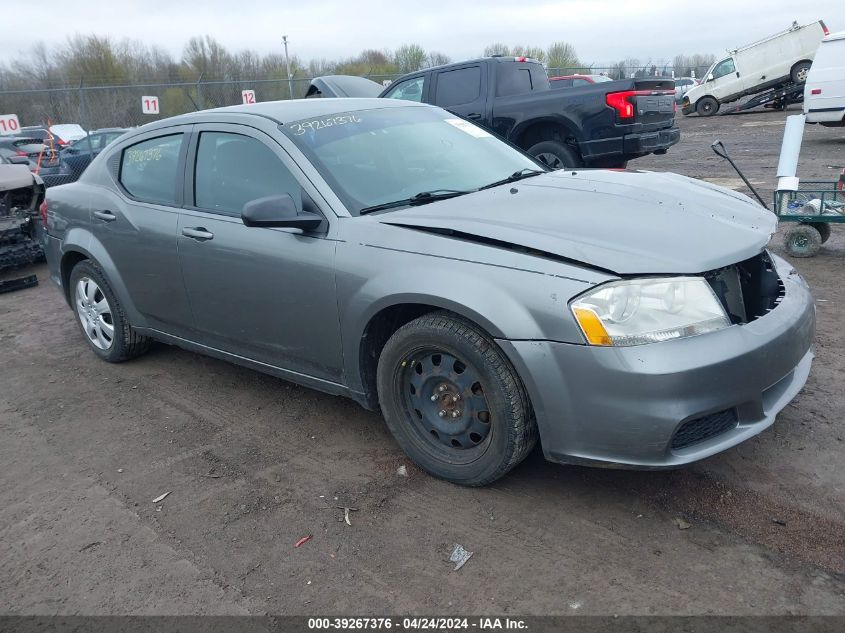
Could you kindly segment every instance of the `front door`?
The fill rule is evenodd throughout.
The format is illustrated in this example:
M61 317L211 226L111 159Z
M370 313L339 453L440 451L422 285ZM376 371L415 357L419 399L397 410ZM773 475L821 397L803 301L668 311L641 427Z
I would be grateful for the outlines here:
M188 203L179 216L178 238L181 267L200 342L211 347L297 373L334 382L341 382L342 360L334 268L336 242L327 236L326 230L305 234L295 229L246 227L240 218L244 203L271 195L290 194L301 211L304 197L310 211L316 210L307 192L313 189L281 146L272 138L251 127L227 124L197 124L189 153L185 196Z

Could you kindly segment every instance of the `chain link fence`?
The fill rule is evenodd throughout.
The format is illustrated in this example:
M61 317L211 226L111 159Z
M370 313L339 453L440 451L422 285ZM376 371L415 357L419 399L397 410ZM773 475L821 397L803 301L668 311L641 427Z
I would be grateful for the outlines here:
M35 142L11 144L7 137L0 137L0 155L27 155L33 171L38 171L48 186L70 182L76 179L99 151L118 136L111 128L125 129L188 112L245 103L243 91L253 91L255 103L305 97L312 78L290 79L221 80L121 85L86 85L81 82L77 87L46 88L0 91L0 113L15 113L24 128L18 134ZM577 74L604 74L613 77L618 68L577 67L579 68L547 68L550 77ZM665 68L644 67L629 70L629 75L644 76L656 74L670 76ZM400 75L373 75L368 78L380 84L396 80ZM47 129L60 130L57 134L48 134ZM79 127L66 128L74 123Z

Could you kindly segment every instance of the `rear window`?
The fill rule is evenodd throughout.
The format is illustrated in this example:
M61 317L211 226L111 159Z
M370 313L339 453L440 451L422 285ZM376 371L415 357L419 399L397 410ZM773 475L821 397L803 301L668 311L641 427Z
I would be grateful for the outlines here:
M174 205L177 201L177 191L179 155L183 138L183 134L174 134L155 138L141 142L124 149L121 157L119 181L129 194L142 201Z
M466 68L437 73L435 104L439 106L446 107L470 103L478 99L481 85L481 70L480 65Z
M550 86L548 78L542 66L536 63L512 62L498 62L497 67L497 96L505 96L525 93L540 90L548 90Z

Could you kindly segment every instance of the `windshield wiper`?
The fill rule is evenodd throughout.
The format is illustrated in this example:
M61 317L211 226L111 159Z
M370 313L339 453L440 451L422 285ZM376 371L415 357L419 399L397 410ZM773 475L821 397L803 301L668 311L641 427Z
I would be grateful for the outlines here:
M524 168L512 174L506 178L490 183L479 188L479 191L510 183L540 174L547 173L547 171L529 168Z
M428 203L451 198L470 193L472 193L472 190L462 190L440 189L438 190L426 191L418 193L409 198L383 203L362 208L359 212L359 216L378 211L404 206L417 206Z

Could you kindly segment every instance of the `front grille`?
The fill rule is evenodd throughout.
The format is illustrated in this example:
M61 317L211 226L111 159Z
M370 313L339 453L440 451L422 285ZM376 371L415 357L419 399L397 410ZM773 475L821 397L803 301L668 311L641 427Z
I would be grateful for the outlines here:
M735 409L730 409L691 420L684 423L678 428L671 442L671 448L676 451L710 439L728 431L735 427L738 421Z
M769 254L765 251L758 255L736 264L705 273L704 276L721 303L733 324L747 323L763 316L775 308L784 299L785 287L777 274Z

